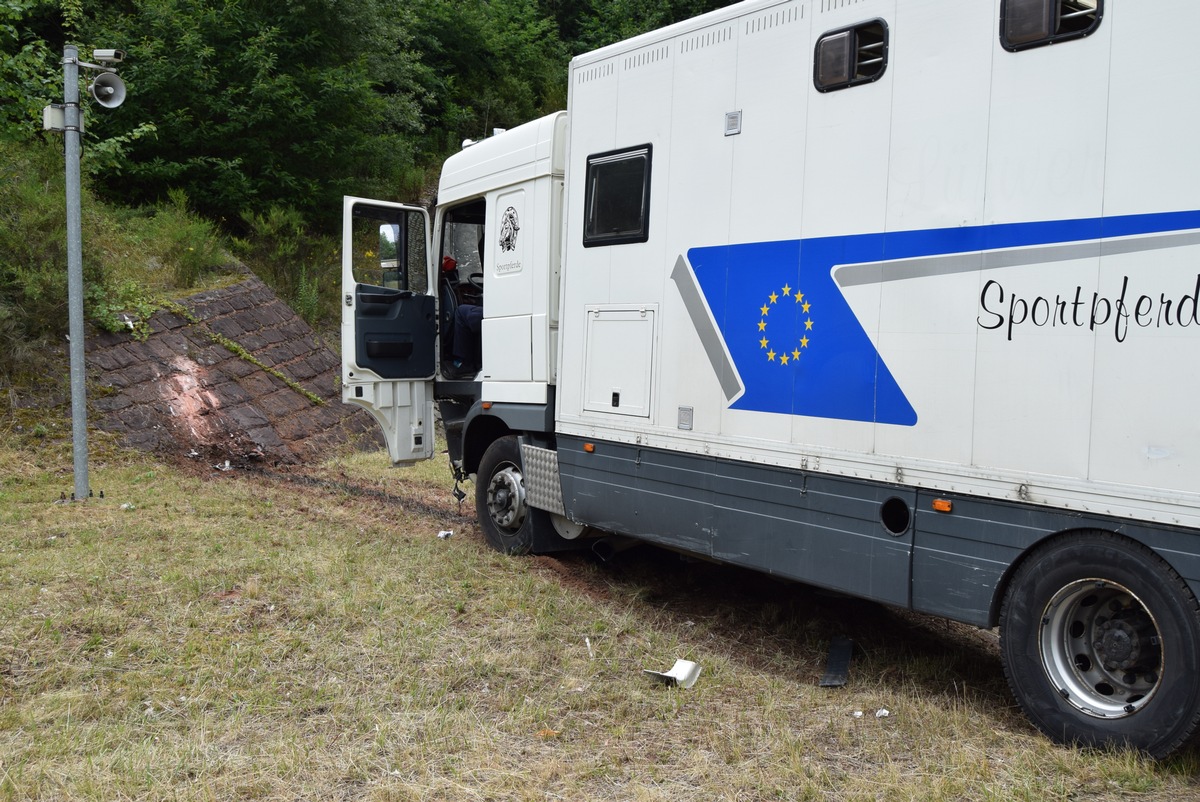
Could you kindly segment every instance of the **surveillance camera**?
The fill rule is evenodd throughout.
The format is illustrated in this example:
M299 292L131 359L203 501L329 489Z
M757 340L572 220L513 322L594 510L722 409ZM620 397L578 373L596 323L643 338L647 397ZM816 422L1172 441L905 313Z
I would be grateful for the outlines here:
M125 55L125 51L117 49L97 49L93 51L93 59L97 62L102 64L111 63L118 63L124 60Z

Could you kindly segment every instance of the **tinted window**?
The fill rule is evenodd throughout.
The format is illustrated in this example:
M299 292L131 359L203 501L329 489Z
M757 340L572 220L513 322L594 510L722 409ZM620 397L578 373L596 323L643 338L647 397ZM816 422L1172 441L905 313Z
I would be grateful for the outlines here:
M584 245L590 247L635 242L645 242L648 238L648 220L650 185L651 145L645 145L637 148L589 157L586 178Z
M817 42L814 60L814 84L819 91L828 92L878 80L886 70L888 51L888 28L882 20L874 20L848 28L826 33Z
M1000 33L1002 45L1010 51L1016 51L1089 35L1099 26L1103 10L1103 0L1005 0L1002 4Z

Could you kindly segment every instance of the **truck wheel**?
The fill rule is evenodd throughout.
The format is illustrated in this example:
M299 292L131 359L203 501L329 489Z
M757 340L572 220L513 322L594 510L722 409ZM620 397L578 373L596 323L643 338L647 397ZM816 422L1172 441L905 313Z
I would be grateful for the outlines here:
M535 535L545 534L539 529L553 529L546 511L527 506L525 498L525 489L520 448L516 436L506 436L492 443L482 457L476 476L476 504L477 516L489 546L502 553L514 555L529 553L534 545Z
M1196 599L1180 576L1149 549L1109 533L1093 532L1062 537L1031 555L1016 571L1001 608L1001 652L1008 683L1027 716L1049 737L1059 742L1093 746L1128 745L1161 759L1185 743L1200 724L1200 616Z

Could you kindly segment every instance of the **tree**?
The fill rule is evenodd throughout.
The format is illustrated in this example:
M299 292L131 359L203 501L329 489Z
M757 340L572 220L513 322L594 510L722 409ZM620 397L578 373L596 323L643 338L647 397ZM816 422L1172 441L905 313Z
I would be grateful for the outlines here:
M127 142L124 161L103 182L107 194L129 204L161 202L170 188L183 189L196 210L237 230L244 214L282 205L294 207L328 227L336 220L342 194L380 188L399 180L411 163L410 137L421 130L417 89L397 67L411 61L404 49L406 37L393 12L378 0L309 0L293 3L180 0L127 0L126 7L88 15L87 40L124 49L130 54L119 72L130 88L128 98L120 109L88 119L93 131L102 138L126 134L149 120L158 134Z
M48 11L56 16L56 8L38 0L0 0L0 139L30 139L40 127L40 111L50 101L53 91L46 86L48 79L54 80L56 64L47 42L37 32L38 23L43 21Z
M565 21L572 20L575 27L572 52L577 54L591 50L732 4L737 0L543 0L554 5L559 18Z
M552 20L544 17L533 0L417 0L412 4L414 45L423 68L419 76L429 102L426 112L428 122L422 142L424 155L436 160L459 148L462 139L486 137L495 128L509 128L565 106L567 54Z

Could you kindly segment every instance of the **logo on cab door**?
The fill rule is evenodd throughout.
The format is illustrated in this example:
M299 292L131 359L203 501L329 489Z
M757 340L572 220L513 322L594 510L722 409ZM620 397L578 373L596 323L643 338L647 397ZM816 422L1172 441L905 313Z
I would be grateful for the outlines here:
M506 252L511 252L516 250L516 244L518 233L520 229L517 213L513 206L508 206L504 212L501 224L499 244L501 251Z

